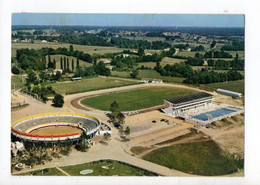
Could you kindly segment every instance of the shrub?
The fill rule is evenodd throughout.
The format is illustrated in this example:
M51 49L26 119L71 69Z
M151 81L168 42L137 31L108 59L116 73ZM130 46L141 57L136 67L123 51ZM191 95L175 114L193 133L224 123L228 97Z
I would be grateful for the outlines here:
M15 66L13 66L11 70L13 74L20 74L20 69Z
M56 94L53 100L53 106L58 107L62 107L64 103L64 97L62 95L58 94Z

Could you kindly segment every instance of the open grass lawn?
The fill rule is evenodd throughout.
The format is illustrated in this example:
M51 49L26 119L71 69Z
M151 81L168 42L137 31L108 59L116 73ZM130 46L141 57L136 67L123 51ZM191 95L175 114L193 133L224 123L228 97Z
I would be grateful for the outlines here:
M16 90L22 88L25 84L25 78L23 81L22 78L20 75L15 75L11 76L11 89L14 89L14 86Z
M214 83L202 85L201 86L215 90L218 88L219 88L223 89L237 92L244 93L244 80L238 80L236 81L231 81L218 83Z
M60 69L61 68L60 65L60 59L61 57L64 62L64 57L66 58L66 62L68 57L69 59L69 69L72 70L72 58L74 61L74 71L76 70L77 60L77 58L72 56L58 55L50 55L51 59L52 62L55 58L56 62L56 68ZM84 61L83 60L79 60L79 65L82 66L88 67L92 66L92 64ZM48 56L46 56L46 66L48 63Z
M36 170L31 172L23 173L22 173L17 176L26 176L30 175L39 176L64 176L64 174L62 172L55 168L47 168L49 169L40 170Z
M138 84L139 82L132 81L123 79L118 79L102 77L96 77L94 78L90 78L84 79L80 81L57 83L49 84L52 86L56 93L61 94L70 94L83 92L95 90L102 89L117 87L131 85Z
M141 154L142 153L149 149L148 147L136 146L132 146L134 147L131 147L130 151L137 155Z
M69 174L73 176L110 176L114 175L123 176L151 176L155 175L144 170L134 167L124 164L120 163L116 161L100 161L96 162L88 163L78 165L62 167L60 168L65 171ZM81 175L80 172L81 170L92 169L93 171L93 173L84 175ZM109 168L110 169L105 169L101 167L104 166L105 166Z
M149 88L133 90L124 92L113 93L87 98L82 100L81 103L87 106L102 110L109 111L110 105L115 101L119 104L121 111L129 111L142 109L151 107L164 104L163 103L163 99L173 97L190 94L194 92L194 91L178 88L152 87L154 88Z
M214 141L210 140L211 141L193 143L179 144L167 147L160 148L145 155L143 159L150 161L169 168L192 174L202 175L209 176L215 176L229 174L236 172L238 168L237 164L232 160L222 155L219 147Z

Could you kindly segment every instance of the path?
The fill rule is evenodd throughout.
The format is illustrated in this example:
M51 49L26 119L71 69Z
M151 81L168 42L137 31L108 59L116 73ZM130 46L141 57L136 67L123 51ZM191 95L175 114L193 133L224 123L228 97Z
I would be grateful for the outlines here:
M56 169L57 169L67 176L71 176L69 174L57 166L56 165Z

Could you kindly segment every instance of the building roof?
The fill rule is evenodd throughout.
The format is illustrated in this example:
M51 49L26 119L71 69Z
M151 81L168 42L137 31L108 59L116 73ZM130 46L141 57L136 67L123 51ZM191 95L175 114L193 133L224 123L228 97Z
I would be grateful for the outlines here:
M214 96L210 94L205 92L197 92L199 93L195 93L188 95L181 96L167 99L165 100L168 101L174 104L179 104L192 101L195 100L203 99L204 98L210 97Z

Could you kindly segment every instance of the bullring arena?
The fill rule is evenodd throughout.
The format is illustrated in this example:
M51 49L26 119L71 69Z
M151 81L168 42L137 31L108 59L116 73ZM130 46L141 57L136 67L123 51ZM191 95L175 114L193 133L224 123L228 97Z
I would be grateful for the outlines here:
M11 131L13 135L21 139L29 141L38 142L38 141L51 142L64 141L69 139L72 140L78 140L82 132L85 132L88 138L93 138L96 134L99 129L100 125L99 121L94 117L82 114L68 113L44 113L46 114L41 114L25 117L14 122L12 125Z

